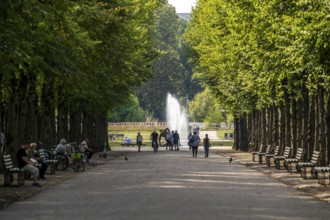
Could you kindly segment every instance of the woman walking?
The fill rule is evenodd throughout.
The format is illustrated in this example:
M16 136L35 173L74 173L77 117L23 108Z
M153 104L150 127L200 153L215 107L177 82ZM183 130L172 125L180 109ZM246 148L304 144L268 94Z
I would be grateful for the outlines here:
M200 142L200 138L196 131L195 130L192 136L189 140L189 142L192 148L192 156L195 158L197 158L198 148Z

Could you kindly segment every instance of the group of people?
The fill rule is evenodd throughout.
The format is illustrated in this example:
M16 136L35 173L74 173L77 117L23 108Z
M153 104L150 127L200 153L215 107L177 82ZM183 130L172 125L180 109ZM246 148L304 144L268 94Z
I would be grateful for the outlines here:
M197 158L198 148L201 141L201 140L197 131L195 131L192 133L190 132L188 136L188 145L190 150L192 150L192 156L193 158ZM203 144L204 148L205 158L208 158L209 154L209 148L211 147L210 140L207 133L206 135L205 133L205 137L203 140Z
M172 150L179 151L179 147L180 137L178 132L172 130L172 132L168 132L165 138L166 142L166 151L167 149ZM174 150L173 148L174 146Z
M35 143L30 143L29 141L25 141L17 151L16 155L18 167L24 171L25 173L30 174L33 180L32 186L39 187L43 187L38 183L38 179L46 179L45 176L46 170L47 172L48 165L40 155L39 149L43 148L43 144L41 142ZM89 161L93 154L93 150L87 146L88 140L83 140L79 146L74 142L71 146L71 153L67 148L65 139L61 139L60 143L56 146L54 154L63 154L68 160L71 167L74 163L76 158L76 154L81 152L87 155L87 161ZM53 152L47 151L46 152L47 155L53 154Z
M200 144L201 141L198 130L194 130L194 133L190 132L187 139L188 139L188 145L190 150L192 150L192 156L197 159L198 148ZM173 132L168 132L168 133L165 138L166 140L166 149L173 150L173 146L175 151L179 150L180 137L178 132L176 131L171 131ZM158 148L159 146L158 141L159 135L155 129L150 135L151 145L153 149L154 153L158 152ZM203 139L203 144L204 148L205 158L209 158L209 149L211 146L210 140L207 133L205 136ZM143 138L139 131L136 138L136 142L138 147L138 152L140 152L142 144Z

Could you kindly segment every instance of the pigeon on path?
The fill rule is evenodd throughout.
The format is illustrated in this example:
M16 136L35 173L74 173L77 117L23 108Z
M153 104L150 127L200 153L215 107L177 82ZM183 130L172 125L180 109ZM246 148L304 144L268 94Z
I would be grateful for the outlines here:
M232 160L232 156L231 158L230 156L229 163L231 163L233 159Z
M125 155L125 160L128 161L128 159Z

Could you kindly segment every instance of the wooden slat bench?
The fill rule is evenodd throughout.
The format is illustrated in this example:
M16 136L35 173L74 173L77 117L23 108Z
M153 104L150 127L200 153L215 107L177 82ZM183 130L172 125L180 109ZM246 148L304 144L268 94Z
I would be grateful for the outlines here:
M281 169L281 161L283 161L291 156L291 148L289 147L285 147L283 155L279 156L281 155L278 156L274 156L274 162L276 169Z
M304 149L300 148L298 148L296 154L294 158L288 158L284 160L284 163L286 168L289 173L293 173L292 168L292 167L295 163L296 165L300 162L301 162L304 156L304 151L305 153ZM298 168L297 171L298 172L299 172Z
M23 170L19 168L14 166L14 164L10 155L3 155L3 162L5 170L4 173L4 186L9 186L11 185L20 186L24 185L24 179L25 177L24 172ZM14 174L16 174L16 179L15 179ZM17 183L15 184L14 185L14 180Z
M270 167L271 165L271 158L275 159L274 158L275 156L279 156L279 151L280 147L278 146L276 146L274 150L274 153L265 154L265 158L267 166Z
M266 152L259 152L257 153L258 157L259 164L262 164L262 160L263 156L266 156L264 155L272 153L272 149L273 150L271 146L272 145L267 145L267 147L265 151Z
M320 151L315 151L314 149L310 162L298 162L297 166L297 170L300 170L301 176L302 178L307 179L307 170L309 170L310 174L311 174L309 178L316 178L316 176L314 176L314 171L313 171L315 166L319 165L320 157Z
M319 184L325 186L330 185L330 166L327 167L325 166L323 167L314 167L314 175L317 177L318 181Z
M44 149L39 149L38 151L40 156L44 162L48 164L49 174L54 174L56 169L56 165L58 162L58 160L56 159L47 159L46 153L45 153Z
M265 152L266 148L266 145L261 145L259 149L259 151L251 151L252 157L252 161L256 162L255 161L255 156L256 154Z

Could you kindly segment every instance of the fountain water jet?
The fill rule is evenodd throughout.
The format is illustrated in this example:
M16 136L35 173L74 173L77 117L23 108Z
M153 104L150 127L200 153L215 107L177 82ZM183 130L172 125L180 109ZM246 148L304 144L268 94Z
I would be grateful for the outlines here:
M181 108L181 107L177 99L169 93L168 92L167 99L166 112L167 116L167 120L168 126L171 131L173 130L177 130L180 136L180 139L181 145L187 145L188 127L188 123L187 116L185 112L185 109Z

